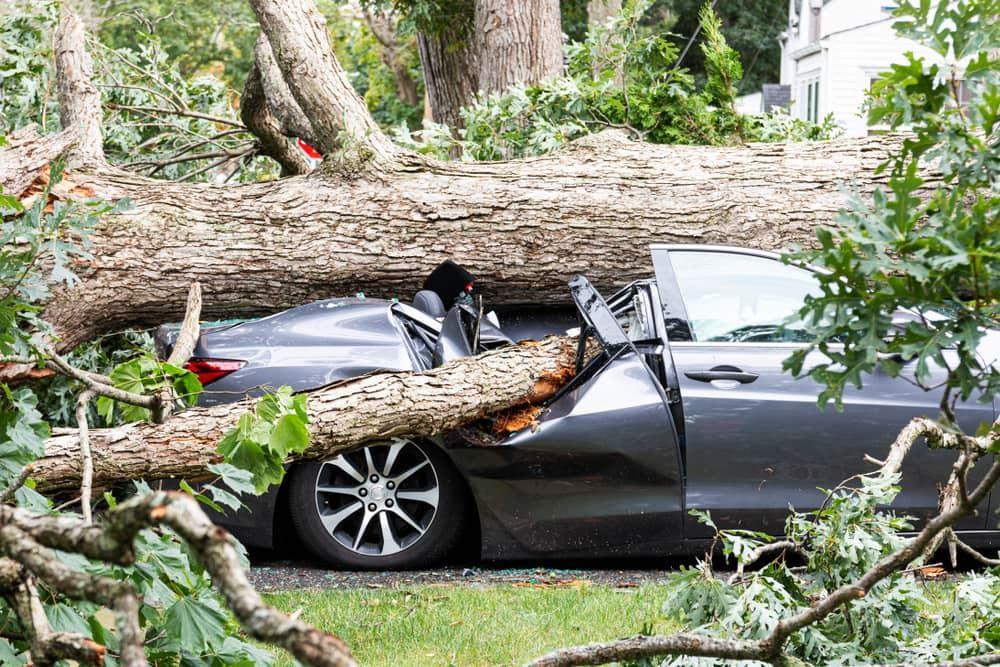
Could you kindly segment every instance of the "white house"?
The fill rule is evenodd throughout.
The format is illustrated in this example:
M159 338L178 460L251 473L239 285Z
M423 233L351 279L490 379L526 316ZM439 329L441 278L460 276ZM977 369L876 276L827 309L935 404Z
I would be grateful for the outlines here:
M883 0L789 0L789 27L780 39L782 50L780 83L790 86L792 115L809 120L822 120L829 112L845 130L847 136L864 136L874 129L868 127L862 108L866 92L880 73L889 69L891 64L902 61L904 52L911 51L925 58L928 64L941 61L932 52L909 40L898 37L892 27L894 3Z

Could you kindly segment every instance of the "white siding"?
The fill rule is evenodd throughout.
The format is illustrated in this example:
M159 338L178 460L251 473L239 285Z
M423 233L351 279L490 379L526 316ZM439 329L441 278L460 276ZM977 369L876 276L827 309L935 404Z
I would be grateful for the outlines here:
M793 27L795 0L790 0L790 27L782 50L781 83L790 85L793 100L792 115L807 118L805 92L810 81L819 80L819 119L832 112L836 121L844 127L848 136L864 136L869 130L863 114L865 95L872 79L896 62L901 62L906 50L927 57L928 63L935 62L930 52L910 41L896 37L889 14L894 3L887 0L827 0L820 12L821 33L818 42L810 42L810 22L814 17L809 8L811 0L802 0L802 15L798 29Z

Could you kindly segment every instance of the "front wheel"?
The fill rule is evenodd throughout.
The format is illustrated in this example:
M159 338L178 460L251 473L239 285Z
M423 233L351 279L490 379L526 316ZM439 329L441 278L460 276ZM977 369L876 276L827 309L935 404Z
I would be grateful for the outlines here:
M289 478L289 509L294 526L303 543L315 556L336 567L364 569L401 569L426 566L440 560L455 548L467 525L471 507L461 479L446 456L435 446L406 439L395 439L389 443L374 445L325 461L300 464L291 471Z

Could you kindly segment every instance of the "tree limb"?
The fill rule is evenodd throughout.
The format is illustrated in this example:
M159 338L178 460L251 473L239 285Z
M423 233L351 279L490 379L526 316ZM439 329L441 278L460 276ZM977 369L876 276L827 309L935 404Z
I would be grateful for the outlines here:
M60 121L64 129L74 128L78 138L77 144L70 150L70 157L81 164L100 167L105 164L103 149L101 97L92 80L92 61L85 47L84 30L83 24L76 15L69 13L61 21L55 35L56 75L60 113Z
M289 139L282 131L277 119L269 107L262 83L261 72L259 64L256 59L246 79L240 106L240 114L245 125L258 138L259 152L270 157L280 164L282 176L301 175L309 173L312 169L301 151L290 143Z
M58 560L51 551L40 544L26 532L4 520L0 528L0 550L57 593L74 599L91 601L115 610L120 644L120 663L125 667L144 667L147 663L143 649L144 636L139 625L139 600L131 585L105 577L91 575L71 569Z
M459 359L426 372L380 372L344 381L311 392L308 400L310 445L302 458L327 458L370 442L397 436L430 436L514 406L539 403L552 396L576 368L574 338L551 338L541 343L501 348L473 357ZM133 424L90 432L94 454L95 484L114 485L134 480L173 477L194 478L206 474L206 466L218 460L217 443L236 424L246 404L230 404L185 410L162 424ZM60 435L47 440L45 456L36 461L34 478L40 491L77 489L81 478L78 436Z
M123 617L130 622L136 616L125 604L134 601L134 594L126 584L72 571L53 559L50 548L78 553L94 559L125 565L132 564L134 536L142 529L161 525L170 527L185 541L205 568L244 630L254 638L285 648L304 664L317 667L354 667L355 663L342 641L301 621L291 619L265 604L248 580L227 532L210 521L192 497L179 493L158 492L130 499L105 514L102 526L89 526L74 517L40 515L18 508L0 507L0 548L56 590L70 597L92 600L119 611L119 630L122 642L122 665L144 665L138 627L123 627ZM130 646L137 647L138 653L125 651Z
M95 394L94 389L84 389L77 398L76 409L76 414L80 447L81 465L81 508L84 521L87 525L93 523L91 501L93 482L93 459L89 435L88 413L90 401Z
M803 628L823 620L837 610L866 595L876 584L921 556L927 546L960 518L974 511L1000 478L1000 461L995 461L979 484L955 505L943 508L925 524L922 530L899 550L882 558L855 581L836 589L798 613L780 620L763 640L722 640L685 634L669 636L635 637L619 641L560 649L530 662L530 667L567 667L575 665L597 665L619 660L671 655L705 656L726 659L753 659L778 665L786 663L784 647L789 637ZM897 474L905 455L919 437L924 436L932 446L963 449L973 441L979 446L986 447L1000 437L994 430L979 439L948 433L933 421L919 418L914 420L903 429L893 444L882 468L877 474L884 477ZM973 658L967 665L996 663L977 663ZM735 649L739 650L739 656L729 655Z
M274 55L279 68L296 102L309 119L316 133L317 148L325 154L338 153L338 162L352 171L369 165L379 169L392 169L402 153L380 129L351 85L333 54L324 20L310 0L251 0L251 4Z
M278 124L280 133L287 137L297 137L314 146L318 146L319 141L311 122L299 106L285 81L266 36L262 31L258 36L254 46L254 65L260 77L260 82L267 108L273 115Z
M62 660L73 660L80 664L97 666L104 665L105 647L82 635L53 631L41 603L34 580L19 563L8 558L0 558L0 594L7 599L17 614L19 620L26 630L33 664L39 667L48 667Z
M9 486L0 491L0 503L7 503L13 501L17 490L23 486L33 473L34 467L31 462L22 468L17 478L11 482Z

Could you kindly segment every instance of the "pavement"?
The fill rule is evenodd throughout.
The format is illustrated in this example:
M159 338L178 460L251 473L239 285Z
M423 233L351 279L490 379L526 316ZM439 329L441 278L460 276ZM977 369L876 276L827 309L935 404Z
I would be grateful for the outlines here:
M512 567L490 564L455 564L431 569L402 571L344 571L327 569L313 562L292 560L272 560L265 557L252 557L250 580L259 591L266 592L299 589L387 589L423 586L443 586L462 585L476 587L501 586L511 585L543 588L560 586L605 585L620 588L632 588L645 584L662 582L683 563L691 564L693 560L671 560L653 564L628 563L628 569L602 565L594 567L558 567L542 566Z

